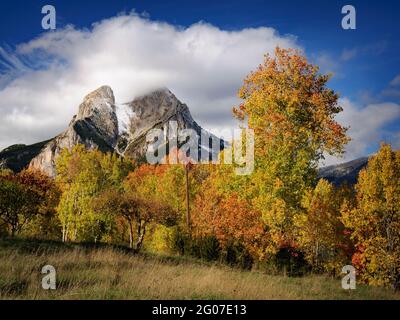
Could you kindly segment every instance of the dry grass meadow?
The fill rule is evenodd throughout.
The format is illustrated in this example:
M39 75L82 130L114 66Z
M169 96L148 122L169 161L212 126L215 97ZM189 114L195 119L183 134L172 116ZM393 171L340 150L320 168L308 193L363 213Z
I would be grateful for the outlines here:
M350 292L342 289L340 279L312 275L299 278L292 278L281 276L271 276L258 271L243 271L226 266L177 257L161 257L146 255L134 255L128 251L120 248L67 245L56 243L20 241L0 241L0 299L258 299L400 299L399 295L388 289L358 286L356 290ZM40 272L42 267L48 264L53 265L57 272L57 290L42 290L41 281L43 276Z

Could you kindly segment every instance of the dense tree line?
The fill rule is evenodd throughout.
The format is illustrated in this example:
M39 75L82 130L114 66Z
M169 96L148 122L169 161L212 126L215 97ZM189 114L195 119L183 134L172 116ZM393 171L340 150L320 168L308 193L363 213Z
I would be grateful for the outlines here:
M273 57L266 55L264 63L247 77L239 93L244 102L233 111L236 117L255 132L255 168L253 174L246 176L236 175L233 165L140 165L116 155L86 150L82 145L63 151L57 161L57 178L53 180L38 172L27 170L17 174L5 171L0 174L0 231L3 235L58 239L65 241L84 241L126 244L136 252L142 249L160 253L193 255L208 259L218 259L248 268L256 266L291 274L310 272L340 274L342 267L351 264L355 266L362 280L373 285L400 286L400 152L394 151L385 143L361 173L355 187L345 185L338 187L317 178L318 165L325 154L340 155L348 140L346 129L335 121L335 116L343 110L338 104L338 95L327 87L328 76L320 75L317 67L311 64L297 51L278 49Z

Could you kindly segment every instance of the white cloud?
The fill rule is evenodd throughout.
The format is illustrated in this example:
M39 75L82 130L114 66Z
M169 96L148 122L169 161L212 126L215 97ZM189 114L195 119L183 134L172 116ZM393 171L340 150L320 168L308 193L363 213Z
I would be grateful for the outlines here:
M171 89L183 102L187 103L195 119L206 128L233 124L231 109L237 102L236 93L244 77L262 61L264 52L272 52L277 45L284 47L297 47L295 39L291 36L281 36L274 29L264 27L234 31L225 31L205 23L198 23L186 28L177 27L166 23L152 21L134 14L119 16L98 22L91 29L78 30L71 26L52 32L48 32L29 42L19 45L14 53L4 49L0 51L1 59L7 66L0 75L0 111L2 115L0 119L0 149L15 143L31 143L52 137L63 130L77 110L79 104L87 93L105 84L111 86L118 102L126 102L138 95L157 87L165 86Z
M337 59L333 57L330 53L326 52L321 52L314 57L315 62L319 67L321 72L325 74L329 73L333 74L336 78L342 78L342 76L339 71L340 71L341 66Z
M388 87L387 87L381 92L382 96L393 99L399 99L400 97L400 74L399 74L390 82Z
M368 44L360 47L361 46L350 48L351 49L345 48L342 52L340 58L341 61L345 61L346 62L352 60L357 57L359 56L366 55L372 55L377 56L383 53L387 50L388 46L388 45L387 41L383 40L378 42Z
M342 52L341 57L340 55L340 60L344 61L348 61L353 59L354 58L358 55L359 51L357 48L352 48L354 49L344 49Z
M400 74L396 76L390 83L391 86L400 86Z
M350 128L348 133L352 140L346 147L346 152L343 159L328 156L324 164L328 165L351 160L367 155L369 146L373 144L381 141L386 133L385 126L400 119L400 105L393 103L382 103L370 104L362 107L358 105L346 98L340 100L340 104L344 109L342 113L338 115L337 120L340 124ZM393 132L393 136L397 135Z
M399 99L400 97L400 89L398 88L390 87L388 88L384 88L386 89L382 90L381 95L386 98L395 99Z

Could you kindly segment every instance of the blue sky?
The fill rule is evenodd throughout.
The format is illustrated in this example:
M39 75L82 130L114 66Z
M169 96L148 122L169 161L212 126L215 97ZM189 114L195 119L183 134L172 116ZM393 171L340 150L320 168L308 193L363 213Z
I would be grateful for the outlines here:
M332 72L334 76L330 83L331 87L341 93L345 106L349 105L349 112L344 118L342 123L354 126L355 143L360 140L357 151L349 151L348 158L374 152L382 139L399 146L400 128L399 110L400 96L400 77L396 82L396 77L400 75L400 27L398 21L400 14L400 3L396 1L293 1L254 1L250 0L242 1L132 1L125 0L103 1L29 1L0 1L0 43L3 53L0 59L11 61L13 57L22 61L28 70L11 70L0 65L0 74L3 78L7 77L6 85L0 90L9 89L15 79L21 82L26 73L36 73L35 77L39 77L36 69L54 68L52 64L47 64L46 59L50 61L53 57L55 51L30 54L28 64L20 53L16 52L16 46L29 43L33 39L43 37L49 32L41 29L41 7L46 4L53 4L57 11L57 32L72 24L75 30L93 32L92 23L99 23L104 19L111 19L124 12L128 15L133 9L144 20L165 22L169 26L176 27L178 31L202 22L225 32L231 31L240 33L245 29L252 28L257 31L264 27L275 29L275 38L287 40L288 45L293 44L303 49L310 60L320 65L323 72ZM21 125L16 136L10 136L0 141L0 148L9 143L14 143L44 137L46 133L32 126L32 134L27 133ZM357 30L343 30L341 26L341 8L348 3L357 9ZM1 112L13 114L23 111L29 114L29 106L19 100L14 110L10 93L7 97L7 105L0 103ZM208 122L214 125L200 109L199 104L193 96L194 115L199 117L201 124L207 127ZM191 94L181 86L175 85L180 96L191 106ZM64 119L49 129L53 135L61 128ZM381 114L380 110L387 115L373 124L374 113ZM25 116L24 124L34 122L34 118ZM260 62L252 56L250 65L256 66ZM371 126L371 133L359 123L365 120L365 126ZM65 118L74 110L75 106L65 113ZM232 83L227 83L224 87L232 89ZM32 62L32 59L42 59L41 63Z

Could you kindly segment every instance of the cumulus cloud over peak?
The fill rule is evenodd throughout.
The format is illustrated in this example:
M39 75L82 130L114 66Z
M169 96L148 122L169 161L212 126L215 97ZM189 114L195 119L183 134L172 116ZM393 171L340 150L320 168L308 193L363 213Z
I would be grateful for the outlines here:
M204 22L200 22L186 28L155 21L133 14L118 16L95 23L91 29L76 29L71 25L53 32L47 32L29 42L18 45L15 51L1 49L0 60L7 64L7 68L0 68L0 111L3 116L0 120L0 149L14 143L31 143L51 137L63 130L77 109L79 104L87 93L105 84L112 87L118 102L126 102L139 95L159 87L167 87L175 93L177 97L188 104L194 117L206 128L232 124L231 109L237 102L236 93L244 77L262 61L264 53L273 51L276 46L287 47L297 47L295 38L288 36L280 36L275 29L264 27L234 31L225 31Z
M327 156L325 163L327 165L334 164L339 162L348 161L364 156L368 155L368 147L384 140L385 134L385 126L400 119L400 105L395 103L378 103L361 106L346 98L340 99L340 104L343 108L344 111L337 117L338 122L349 128L348 134L352 139L346 148L346 151L343 159L336 159L338 158Z

